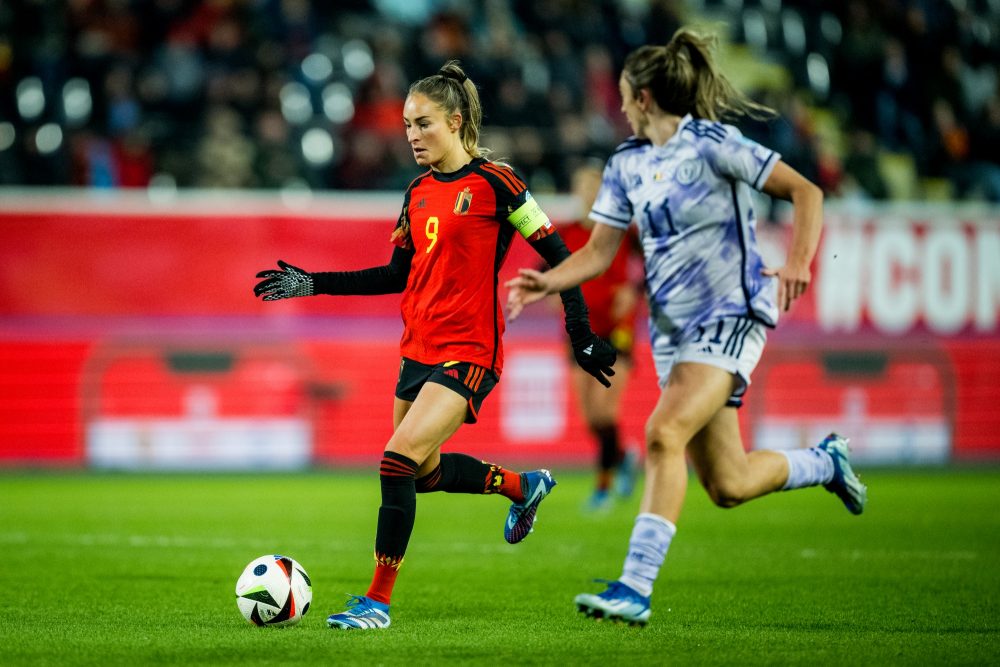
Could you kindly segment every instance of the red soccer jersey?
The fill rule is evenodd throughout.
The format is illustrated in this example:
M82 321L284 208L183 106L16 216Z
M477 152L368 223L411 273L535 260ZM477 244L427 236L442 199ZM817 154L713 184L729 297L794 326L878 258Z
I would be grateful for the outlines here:
M580 285L588 309L592 330L599 336L607 339L611 337L612 331L618 328L624 328L631 332L634 328L634 310L623 314L617 319L611 315L616 291L630 282L629 271L629 255L636 238L630 228L610 266L603 274ZM578 223L573 223L568 225L559 227L558 232L570 251L574 252L583 247L589 239L591 230Z
M394 237L415 251L401 305L404 330L401 342L401 355L431 365L447 361L471 362L490 369L499 376L503 363L502 337L505 325L497 292L499 271L507 255L516 230L507 217L531 200L526 184L509 168L478 158L456 172L448 174L429 171L414 180L406 191L403 208Z

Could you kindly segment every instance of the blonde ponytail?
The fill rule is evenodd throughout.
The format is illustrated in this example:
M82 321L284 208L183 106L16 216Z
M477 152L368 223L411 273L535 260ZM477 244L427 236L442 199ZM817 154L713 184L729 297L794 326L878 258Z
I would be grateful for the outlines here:
M460 130L460 137L464 150L473 157L485 157L490 153L489 149L479 146L479 140L482 122L482 107L476 86L467 76L457 60L450 60L443 65L437 73L414 82L409 89L408 94L419 93L424 95L441 107L446 114L461 113L462 123Z

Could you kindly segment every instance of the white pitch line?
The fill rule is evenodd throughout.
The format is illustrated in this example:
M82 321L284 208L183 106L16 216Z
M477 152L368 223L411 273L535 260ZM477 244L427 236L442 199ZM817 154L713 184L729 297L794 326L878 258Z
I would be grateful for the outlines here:
M867 550L857 549L841 552L827 552L816 549L807 548L799 552L800 557L806 559L813 559L823 557L831 557L849 560L874 560L879 559L884 560L889 559L896 560L900 559L913 560L946 560L969 561L978 559L980 555L978 551L962 550L936 551L932 550Z
M263 544L261 539L209 538L159 535L72 533L32 535L22 532L11 533L0 533L0 544L25 546L36 545L48 545L88 547L176 548L181 549L196 548L230 549L234 547L263 550L274 549L274 545ZM419 544L413 546L413 551L428 553L446 553L518 555L519 547L501 542L498 538L496 543L464 542ZM319 548L328 552L349 553L372 548L369 540L353 539L322 540L294 538L296 548ZM579 556L583 547L571 545L547 546L547 553L561 558Z

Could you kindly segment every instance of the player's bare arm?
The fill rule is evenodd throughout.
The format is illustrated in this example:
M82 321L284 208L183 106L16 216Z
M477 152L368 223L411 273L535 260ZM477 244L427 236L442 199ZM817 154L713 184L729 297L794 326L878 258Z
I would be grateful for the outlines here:
M627 231L602 224L596 224L587 244L551 270L544 272L523 268L519 269L519 275L504 284L511 290L508 294L508 319L515 320L525 306L541 299L547 295L563 292L603 273L612 262Z
M785 311L789 310L792 302L804 294L811 281L810 266L818 246L821 231L823 194L819 188L784 162L779 161L763 187L764 193L792 202L794 211L792 238L787 260L783 267L764 270L764 275L777 277L779 281L778 288L778 305Z

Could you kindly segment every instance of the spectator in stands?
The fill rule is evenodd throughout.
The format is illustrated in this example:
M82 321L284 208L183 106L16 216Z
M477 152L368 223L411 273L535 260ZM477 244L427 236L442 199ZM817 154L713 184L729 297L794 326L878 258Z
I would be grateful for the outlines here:
M545 188L568 189L567 158L611 150L623 129L607 94L625 51L679 24L683 4L675 0L648 2L533 3L510 0L466 5L419 0L342 0L332 3L291 0L256 2L62 2L36 0L0 5L0 116L14 139L0 142L0 183L48 185L79 183L80 170L67 168L69 154L80 156L79 143L98 149L121 132L141 126L152 170L172 177L182 187L197 181L187 168L210 125L203 120L214 107L229 106L241 116L240 136L256 142L257 115L273 110L288 114L280 98L285 84L302 80L302 60L318 52L329 57L334 67L327 81L346 85L358 109L370 100L366 79L369 67L352 55L345 62L343 48L363 41L372 52L373 72L390 61L411 80L424 64L464 56L495 116L486 120L487 130L495 121L514 123L499 113L501 88L511 73L536 97L518 128L556 118L561 131L510 139L510 159ZM817 3L812 0L787 0L780 6L802 14L807 45L830 63L829 99L809 100L807 114L818 104L828 104L848 134L854 127L875 133L883 149L909 154L923 177L942 171L926 159L935 130L933 100L946 99L957 122L973 133L996 81L1000 59L1000 31L983 29L1000 20L996 3L890 2ZM305 178L315 187L392 188L401 178L398 146L386 136L385 158L394 168L358 183L339 162L344 156L370 152L351 124L324 118L323 84L310 84L308 107L287 117L286 146L258 150L274 155L285 153L297 172L282 182L256 177L243 183L271 188ZM317 168L304 159L301 133L318 125L330 133L336 148L330 168ZM92 112L84 124L70 122L60 106L69 78L86 80ZM834 163L830 142L818 155L807 137L793 136L798 145L784 155L815 154L795 166L817 179ZM783 53L770 42L769 58L786 66L798 90L813 90L800 54ZM975 140L970 158L988 184L991 158L979 159ZM61 143L52 146L53 131L42 132L42 151L35 143L38 129L48 123L62 130ZM784 25L773 2L759 7L773 25ZM983 196L989 189L956 187L965 196ZM43 100L36 89L18 92L27 80L40 81ZM726 12L726 3L706 3L705 11ZM94 180L117 188L116 178Z
M891 151L899 151L905 146L918 156L923 153L924 142L924 128L920 117L923 91L921 74L911 70L903 45L897 38L890 38L885 41L881 82L875 100L879 141Z
M582 415L597 445L594 469L596 473L594 488L585 508L590 511L608 510L615 495L621 498L631 497L639 464L639 454L634 447L625 447L621 430L620 418L623 395L629 379L632 363L636 309L643 295L638 286L634 263L641 262L641 250L637 236L632 231L621 246L607 270L599 276L581 285L595 333L610 342L619 354L610 388L606 390L582 369L574 367L572 371L573 386ZM560 233L570 251L575 251L585 246L595 225L589 214L601 185L603 161L587 160L574 169L572 175L572 193L580 206L578 220L560 229Z
M964 198L970 196L1000 203L1000 167L997 163L996 154L990 155L973 149L972 135L968 128L959 121L950 103L942 98L938 98L933 105L934 138L931 148L931 161L940 175L949 179L954 183L957 195ZM979 130L984 141L988 142L988 130ZM985 119L990 122L991 113L987 112Z
M878 160L878 151L876 139L871 133L860 129L854 129L849 136L849 146L844 163L845 176L849 181L847 188L855 184L862 192L864 197L876 200L886 200L889 195L888 187L881 172Z

